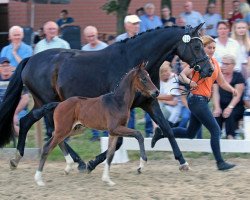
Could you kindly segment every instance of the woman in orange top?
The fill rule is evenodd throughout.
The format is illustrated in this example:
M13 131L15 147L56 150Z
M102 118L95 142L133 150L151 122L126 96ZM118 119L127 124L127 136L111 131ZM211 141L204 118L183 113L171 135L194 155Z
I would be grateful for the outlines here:
M212 37L208 36L203 36L202 39L205 51L210 59L211 64L214 66L214 70L211 76L203 79L199 80L199 72L193 71L195 70L187 67L183 69L179 76L179 80L184 83L190 85L191 91L187 99L189 108L191 112L190 120L188 128L177 127L172 129L175 137L180 138L188 138L193 139L196 135L197 131L201 128L202 124L208 129L211 135L211 147L215 158L217 162L217 166L219 170L227 170L234 167L236 165L228 163L224 161L221 155L220 148L220 136L221 130L210 109L208 103L211 97L212 93L212 86L215 81L224 89L230 92L237 96L237 91L229 84L224 79L217 61L213 57L215 50L216 43ZM158 140L164 137L163 135L159 134L161 132L156 132L152 140L152 145L153 147Z

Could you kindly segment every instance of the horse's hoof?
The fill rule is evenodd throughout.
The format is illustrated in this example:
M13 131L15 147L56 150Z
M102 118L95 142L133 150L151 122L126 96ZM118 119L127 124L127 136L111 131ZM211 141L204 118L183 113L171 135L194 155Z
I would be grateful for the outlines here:
M80 162L77 168L80 173L84 173L84 172L88 171L87 165L86 164L82 162L81 164Z
M93 169L94 171L95 168L95 166L94 168L92 164L94 164L92 162L94 161L90 160L87 164L86 170L87 168L87 173L91 173Z
M186 161L185 163L180 165L179 168L180 171L189 171L190 169L189 165Z
M18 164L14 158L12 160L11 158L9 165L10 163L10 168L11 170L15 170L16 169Z
M40 186L45 186L45 183L42 181L36 181L37 185Z
M141 174L142 172L142 170L140 166L137 170L138 174Z
M102 181L106 183L110 186L114 186L116 184L114 182L109 179L111 178L103 177L102 176Z

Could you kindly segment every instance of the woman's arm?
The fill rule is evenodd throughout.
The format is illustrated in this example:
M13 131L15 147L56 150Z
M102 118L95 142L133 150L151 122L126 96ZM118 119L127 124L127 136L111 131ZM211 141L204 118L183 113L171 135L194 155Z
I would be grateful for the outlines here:
M212 97L213 105L213 110L214 108L213 113L214 117L219 117L221 115L222 111L221 107L220 106L220 100L219 89L218 84L213 84L213 93Z
M178 77L180 81L186 84L189 84L192 89L195 89L197 87L197 83L191 80L189 77L192 73L193 71L193 69L188 68L190 67L185 67L179 75Z

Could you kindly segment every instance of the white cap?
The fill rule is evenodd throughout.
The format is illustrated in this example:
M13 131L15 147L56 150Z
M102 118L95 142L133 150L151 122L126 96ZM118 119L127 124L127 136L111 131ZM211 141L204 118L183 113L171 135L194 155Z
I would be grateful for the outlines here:
M124 23L128 23L128 22L132 23L136 23L141 22L140 18L136 15L127 15L124 20Z

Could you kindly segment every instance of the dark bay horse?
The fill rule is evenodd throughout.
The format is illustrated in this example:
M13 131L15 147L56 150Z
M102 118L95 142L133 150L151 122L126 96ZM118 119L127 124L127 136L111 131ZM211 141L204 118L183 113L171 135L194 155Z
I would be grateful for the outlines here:
M157 88L152 82L148 73L144 68L145 62L134 69L130 70L124 77L115 91L95 98L77 97L71 97L57 105L57 104L53 102L45 105L38 109L33 111L33 114L37 115L37 117L42 118L47 111L51 111L56 106L53 117L55 128L54 134L44 146L41 156L40 163L35 175L35 180L39 186L43 186L42 173L45 162L50 152L59 144L59 146L63 152L67 165L65 169L67 175L71 169L71 166L74 162L67 150L65 146L64 139L74 134L80 128L76 128L80 124L84 127L101 130L109 130L109 141L107 153L107 161L105 165L102 180L112 187L115 183L110 179L109 172L111 163L115 152L118 136L134 136L138 141L140 149L140 165L138 169L139 173L147 160L144 144L144 139L141 133L133 129L127 128L127 124L130 114L130 109L134 100L135 95L138 90L141 94L147 97L157 98L159 91ZM42 115L38 116L40 112Z
M148 60L147 70L154 84L159 88L159 68L168 55L178 55L180 59L186 62L192 67L199 70L201 77L210 76L212 68L208 58L205 53L198 32L203 24L193 28L189 26L185 27L173 27L159 28L145 32L137 36L114 44L100 51L92 52L85 52L76 50L54 49L47 50L37 54L28 59L24 59L17 68L11 80L4 99L0 108L0 148L8 143L12 134L13 116L19 100L24 83L32 95L34 100L34 109L38 108L47 103L58 101L62 101L73 96L77 96L96 97L114 90L118 81L121 79L122 75L144 60ZM173 135L171 128L164 118L157 101L150 97L144 97L138 93L133 103L132 108L139 107L146 111L161 129L164 135L168 138L173 150L174 156L182 166L186 162ZM33 116L32 111L20 120L20 128L16 156L11 162L12 167L16 167L24 153L25 143L27 133L31 126L38 120ZM106 159L106 151L87 163L87 167L89 171L93 170L97 165ZM79 156L72 151L71 154L75 162L81 160ZM117 146L117 150L122 143L122 138L119 138ZM53 126L53 122L52 115L49 115L51 126Z

